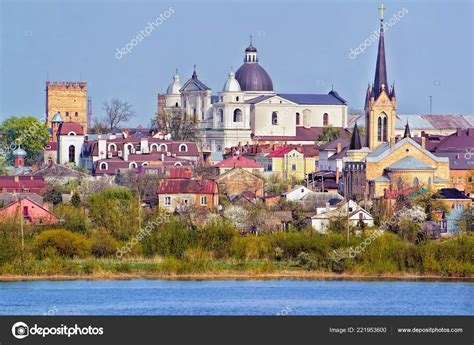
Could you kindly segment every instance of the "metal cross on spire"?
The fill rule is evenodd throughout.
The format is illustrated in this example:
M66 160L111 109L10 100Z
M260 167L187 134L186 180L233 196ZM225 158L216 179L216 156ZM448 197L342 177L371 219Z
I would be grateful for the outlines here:
M386 10L386 6L385 8L383 2L379 8L378 8L380 11L380 20L383 21L384 19L384 11Z

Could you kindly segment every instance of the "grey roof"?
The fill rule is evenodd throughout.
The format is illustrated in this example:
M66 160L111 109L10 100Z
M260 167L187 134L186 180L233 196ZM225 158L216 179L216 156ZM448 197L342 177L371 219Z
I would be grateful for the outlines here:
M182 87L179 91L181 92L186 91L205 91L210 90L210 88L200 81L197 76L196 71L194 71L192 76Z
M328 94L279 94L277 95L297 104L318 105L342 105L347 104L347 101L338 95L336 91L332 91Z
M418 159L414 157L406 157L402 159L391 165L386 169L390 170L434 170L434 168L426 164Z
M53 117L52 116L51 122L64 122L62 117L60 113L61 112L56 112Z
M376 178L371 180L371 181L378 182L390 182L390 179L387 177L383 175L381 176L380 176Z
M271 79L269 75L264 68L260 66L257 62L246 62L236 71L235 77L239 83L242 91L273 91L273 84Z

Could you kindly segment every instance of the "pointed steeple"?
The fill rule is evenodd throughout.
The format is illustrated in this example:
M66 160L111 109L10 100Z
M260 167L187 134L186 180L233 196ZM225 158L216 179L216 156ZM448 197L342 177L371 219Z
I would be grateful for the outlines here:
M352 135L351 141L350 143L349 150L360 150L362 147L360 135L357 124L356 122L354 128Z
M377 57L376 68L374 82L374 86L375 98L378 98L383 85L388 90L387 78L387 74L385 54L384 40L384 36L383 17L381 17L380 33Z
M192 79L197 79L196 66L196 64L194 64L194 68L192 76Z
M366 94L365 104L364 109L368 109L367 108L369 105L370 100L371 96L371 92L372 92L370 84L368 84L368 86Z
M393 82L391 89L390 99L391 98L396 98L395 89L394 83Z
M408 120L407 121L403 137L406 138L411 138L411 133L409 125Z

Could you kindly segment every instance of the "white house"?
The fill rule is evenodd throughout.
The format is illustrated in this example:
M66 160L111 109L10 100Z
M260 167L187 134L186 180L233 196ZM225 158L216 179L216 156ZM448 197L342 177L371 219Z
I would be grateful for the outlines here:
M82 165L81 164L81 155L82 147L84 143L84 130L81 124L72 122L62 122L59 126L57 134L58 145L58 149L57 163L60 164L73 163L78 166Z
M281 195L288 201L300 201L306 196L315 192L303 186L297 186L292 190Z
M311 224L314 229L322 233L326 233L330 220L339 217L348 217L350 226L359 226L361 221L366 225L364 226L370 227L374 225L374 219L372 215L352 200L349 200L349 202L345 202L332 207L328 205L324 208L317 208L316 215L311 217Z

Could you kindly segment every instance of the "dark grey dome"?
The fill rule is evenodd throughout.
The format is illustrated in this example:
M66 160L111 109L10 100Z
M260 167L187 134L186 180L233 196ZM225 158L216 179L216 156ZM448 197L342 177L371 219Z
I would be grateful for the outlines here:
M265 69L255 62L246 62L236 71L235 77L239 83L242 91L273 91L273 84L271 79L269 75L265 70Z
M250 46L246 48L245 52L257 52L257 50L251 43Z

